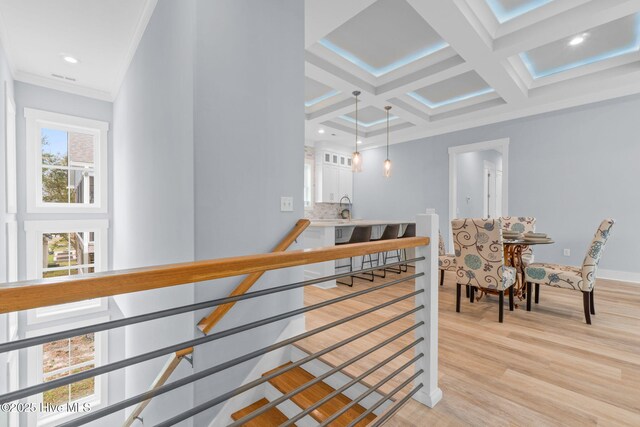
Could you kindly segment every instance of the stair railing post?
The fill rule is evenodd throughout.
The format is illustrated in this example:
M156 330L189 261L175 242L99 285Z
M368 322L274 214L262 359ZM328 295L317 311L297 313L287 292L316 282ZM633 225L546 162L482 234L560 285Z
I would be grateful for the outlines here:
M424 292L416 296L416 306L424 305L425 309L416 312L416 322L424 321L424 325L416 330L416 338L425 338L416 348L416 354L424 353L424 357L418 360L415 367L416 371L423 369L423 374L416 379L416 385L422 382L423 386L412 398L429 407L433 407L442 399L442 392L438 385L438 252L439 224L438 215L434 213L416 215L416 236L425 236L430 238L429 245L416 247L416 257L425 257L424 261L417 261L415 265L416 273L425 273L420 277L416 278L415 283L416 290L424 290Z

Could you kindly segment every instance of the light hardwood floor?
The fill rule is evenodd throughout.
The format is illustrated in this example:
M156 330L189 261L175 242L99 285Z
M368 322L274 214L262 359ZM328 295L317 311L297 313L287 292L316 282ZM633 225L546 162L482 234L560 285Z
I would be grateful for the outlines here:
M473 304L463 298L461 313L455 313L455 284L453 274L447 273L444 287L440 287L439 382L445 398L432 410L411 401L385 425L398 426L454 425L529 425L533 426L558 425L586 426L593 425L617 425L640 426L640 285L599 279L596 288L596 312L591 326L585 324L582 309L582 295L578 292L542 287L540 301L529 313L522 305L512 313L505 307L505 323L498 324L497 297L486 297ZM411 281L306 314L307 329L311 329L412 291L415 284ZM307 351L314 352L414 307L410 299L305 340L300 346ZM406 318L327 355L324 360L336 365L411 325L414 319ZM412 341L412 333L351 366L346 373L358 375ZM357 280L353 289L342 285L329 291L310 286L304 291L307 305L373 286L370 282ZM414 355L410 352L366 379L368 383L376 383ZM382 388L388 392L413 372L408 369L403 375ZM399 275L387 273L387 280L397 279ZM377 279L376 284L383 283L383 279Z

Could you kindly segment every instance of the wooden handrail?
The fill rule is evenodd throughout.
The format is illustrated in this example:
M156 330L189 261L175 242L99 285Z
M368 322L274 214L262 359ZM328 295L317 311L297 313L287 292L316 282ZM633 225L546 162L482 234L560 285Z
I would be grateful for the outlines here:
M207 316L200 320L197 326L204 334L208 334L211 329L218 323L235 304L235 302L221 305L217 307ZM276 246L272 251L273 253L286 251L290 246L310 224L309 219L303 219L298 221L296 225ZM245 294L263 275L265 271L260 271L249 275L243 279L241 283L229 294L229 297Z
M179 365L182 359L193 352L193 347L184 349L170 355L170 356L160 372L152 384L149 390L154 390L164 385L171 375ZM129 415L123 425L123 427L131 426L150 402L152 398L139 403Z
M211 260L91 274L72 279L53 278L11 283L0 285L0 314L103 297L161 288L247 274L328 261L356 256L421 246L429 244L429 237L411 237L406 238L292 251L224 258Z

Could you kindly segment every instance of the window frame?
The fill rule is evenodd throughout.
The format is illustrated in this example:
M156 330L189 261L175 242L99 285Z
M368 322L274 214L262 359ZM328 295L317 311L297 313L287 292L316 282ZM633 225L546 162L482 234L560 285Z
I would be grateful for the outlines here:
M29 108L24 108L26 124L27 174L26 184L27 190L27 213L108 213L108 137L109 123L101 121ZM80 132L94 135L96 146L94 150L94 204L43 202L42 197L42 161L41 128L48 128L70 132Z
M97 220L59 220L25 221L24 226L26 237L27 280L41 279L43 261L42 244L42 234L50 233L94 232L94 272L106 271L108 267L108 232L109 222L105 219ZM96 299L65 304L66 308L55 311L48 308L44 309L27 310L27 326L62 319L66 319L87 314L106 311L108 307L107 298L96 298Z
M27 382L29 386L42 383L44 375L42 365L43 345L31 346L27 351ZM106 376L99 375L94 378L94 396L76 400L79 404L89 403L92 411L105 407L108 402L108 382ZM110 321L109 315L85 320L47 328L27 331L25 337L28 338L96 324ZM55 425L82 415L82 412L74 413L61 413L40 417L38 411L28 414L28 427L46 427ZM97 368L107 362L108 348L107 331L95 332L95 353L94 364ZM42 401L42 392L27 398L29 403L33 403L39 408Z

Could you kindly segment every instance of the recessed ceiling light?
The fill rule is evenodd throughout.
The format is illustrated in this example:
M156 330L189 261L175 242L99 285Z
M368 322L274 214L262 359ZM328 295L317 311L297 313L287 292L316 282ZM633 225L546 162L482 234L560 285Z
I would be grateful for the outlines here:
M576 46L584 42L585 38L585 36L583 35L579 35L570 40L569 45L572 46Z
M74 57L66 55L66 56L63 57L64 61L65 61L72 64L76 64L80 61Z
M318 132L320 134L324 134L325 132L325 130L323 129L319 129Z
M358 139L357 144L361 144L362 142L363 141L359 140Z

